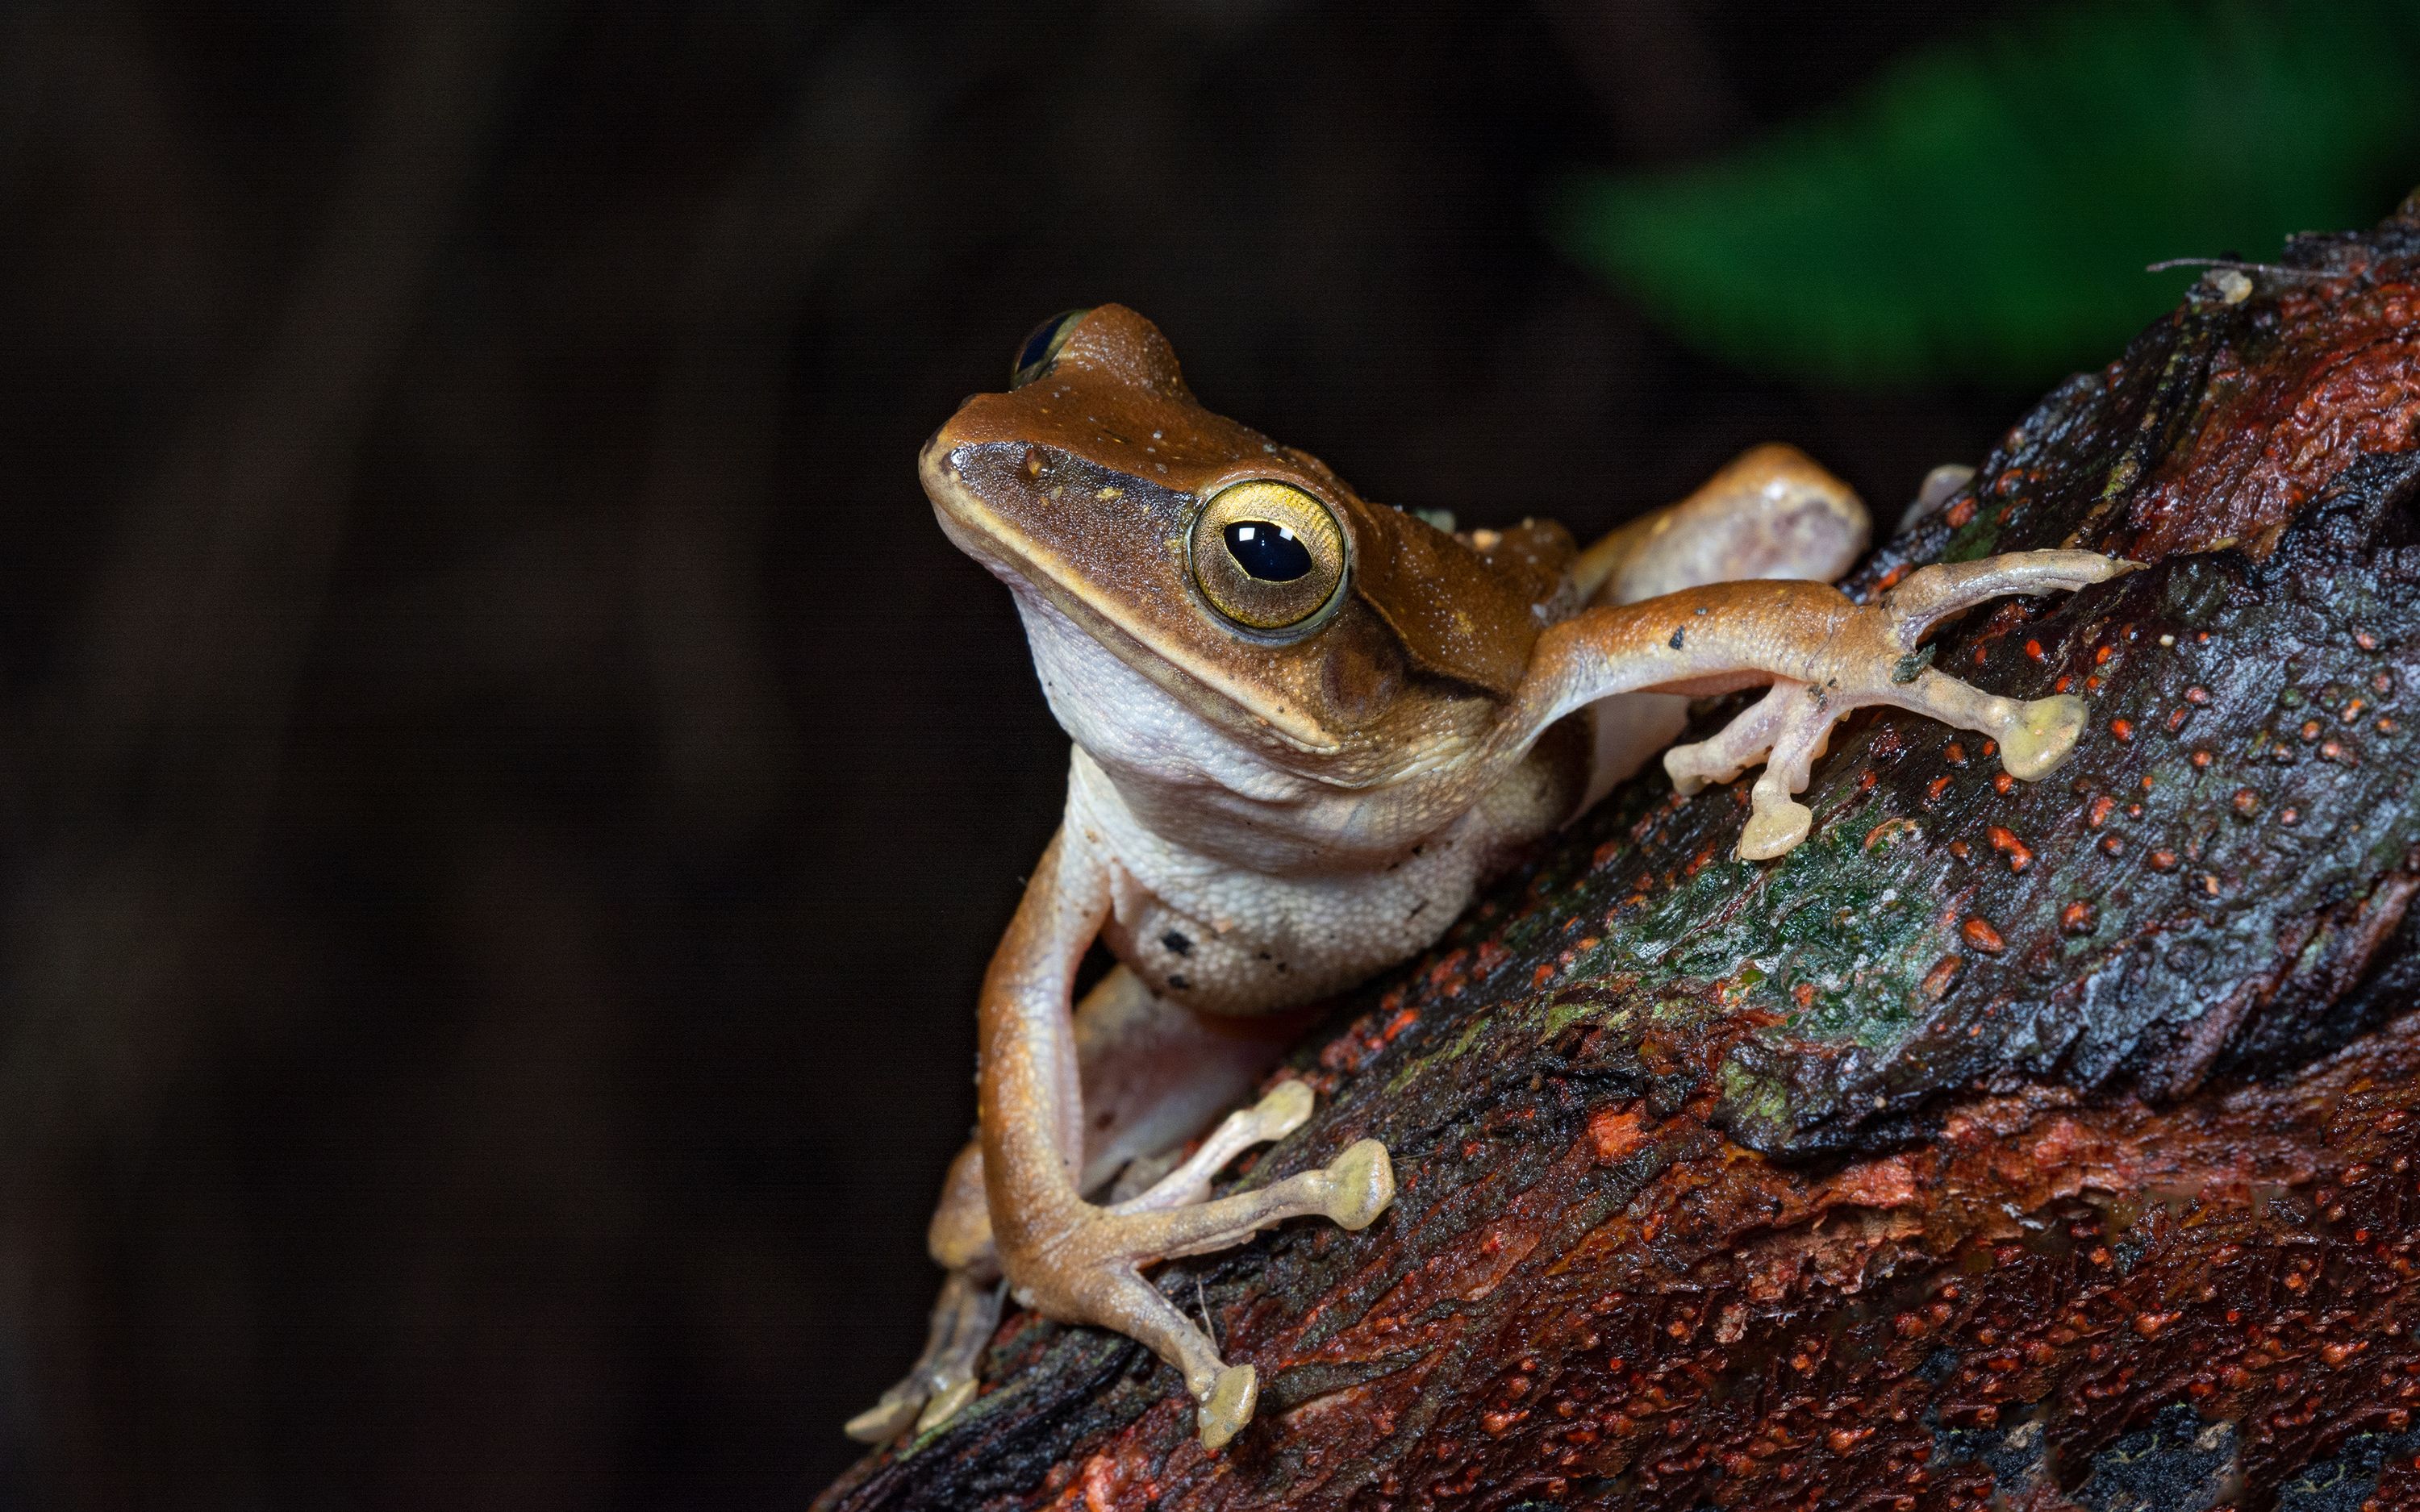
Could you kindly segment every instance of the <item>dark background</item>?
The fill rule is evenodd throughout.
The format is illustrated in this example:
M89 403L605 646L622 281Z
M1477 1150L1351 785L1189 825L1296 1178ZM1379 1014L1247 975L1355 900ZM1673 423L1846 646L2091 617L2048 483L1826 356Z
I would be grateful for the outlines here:
M941 1168L971 1119L972 996L984 961L1055 817L1064 767L1004 592L946 547L912 478L918 442L1050 312L1114 298L1162 324L1206 403L1322 455L1373 497L1493 520L1553 513L1585 535L1677 494L1749 442L1786 438L1818 453L1891 517L1931 464L1977 457L2025 393L1838 393L1749 378L1690 356L1546 245L1541 195L1560 170L1692 162L1832 101L1904 50L2007 7L1748 7L1697 0L1456 7L1249 0L977 7L478 3L19 4L0 8L0 1505L644 1507L799 1504L851 1456L838 1427L910 1362L933 1283L921 1230Z

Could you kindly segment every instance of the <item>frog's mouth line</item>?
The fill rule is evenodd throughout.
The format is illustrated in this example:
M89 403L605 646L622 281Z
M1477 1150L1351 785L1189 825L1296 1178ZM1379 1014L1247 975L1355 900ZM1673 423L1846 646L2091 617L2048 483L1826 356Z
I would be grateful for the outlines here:
M1015 526L966 486L944 441L937 436L919 459L921 479L945 533L959 549L995 570L1010 573L1044 594L1080 628L1129 666L1175 697L1213 717L1249 735L1272 736L1305 755L1326 756L1340 753L1344 743L1333 733L1297 709L1268 705L1249 686L1214 662L1126 624L1117 617L1115 599L1090 582L1060 555Z

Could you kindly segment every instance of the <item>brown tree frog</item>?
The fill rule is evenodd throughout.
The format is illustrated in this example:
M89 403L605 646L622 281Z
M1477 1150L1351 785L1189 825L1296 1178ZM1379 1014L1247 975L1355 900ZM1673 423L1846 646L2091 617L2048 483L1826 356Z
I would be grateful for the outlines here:
M1709 740L1664 750L1664 766L1684 793L1761 764L1738 855L1775 858L1806 838L1812 815L1796 800L1836 721L1864 705L1889 704L1994 737L2011 776L2035 779L2057 765L2078 736L2085 708L2073 696L2015 702L1927 667L1918 643L1940 620L1993 596L2076 590L2128 564L2084 551L2034 551L1923 568L1863 607L1830 586L1866 545L1867 513L1846 486L1786 446L1751 450L1686 499L1581 548L1544 520L1465 533L1363 499L1318 460L1201 407L1159 331L1131 310L1109 304L1047 322L1019 355L1010 391L971 397L923 450L920 476L947 535L1011 588L1051 709L1074 741L1063 823L1038 863L981 990L978 1140L954 1165L930 1239L947 1277L923 1359L849 1430L867 1441L945 1421L975 1395L974 1366L998 1314L1000 1284L1042 1314L1132 1335L1178 1370L1213 1448L1251 1418L1257 1380L1140 1271L1160 1258L1232 1247L1270 1225L1311 1215L1357 1230L1380 1217L1395 1190L1387 1149L1364 1139L1319 1169L1218 1198L1211 1180L1246 1149L1284 1136L1310 1117L1311 1089L1290 1080L1221 1122L1184 1159L1167 1157L1262 1077L1284 1036L1253 1020L1339 992L1432 944L1490 874L1677 735L1685 699L1769 685L1769 691ZM1123 963L1078 1007L1070 1003L1080 962L1096 937Z

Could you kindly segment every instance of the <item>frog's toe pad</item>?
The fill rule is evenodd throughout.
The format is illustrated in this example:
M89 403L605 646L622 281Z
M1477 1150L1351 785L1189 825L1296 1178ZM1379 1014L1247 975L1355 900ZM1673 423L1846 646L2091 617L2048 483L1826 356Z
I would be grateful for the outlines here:
M1810 832L1813 815L1807 806L1787 797L1769 802L1760 800L1744 829L1736 852L1740 858L1749 860L1775 859L1796 848Z
M1385 1146L1374 1138L1357 1141L1325 1169L1331 1185L1326 1211L1327 1217L1347 1230L1361 1230L1374 1221L1391 1202L1395 1192L1390 1158Z
M2087 710L2082 700L2072 695L2057 695L2024 703L2018 720L2000 735L2003 766L2011 777L2032 781L2054 770L2071 750L2082 732Z
M1726 783L1736 778L1744 768L1735 761L1727 760L1713 741L1672 747L1664 753L1664 765L1676 792L1683 796L1692 796L1711 784Z
M1315 1097L1308 1084L1295 1080L1286 1080L1274 1088L1250 1110L1254 1122L1253 1133L1259 1140L1272 1141L1283 1138L1306 1123L1314 1110Z
M1252 1365L1239 1365L1220 1370L1208 1396L1200 1402L1197 1411L1200 1438L1205 1448L1216 1450L1227 1444L1252 1419L1257 1400L1257 1374Z

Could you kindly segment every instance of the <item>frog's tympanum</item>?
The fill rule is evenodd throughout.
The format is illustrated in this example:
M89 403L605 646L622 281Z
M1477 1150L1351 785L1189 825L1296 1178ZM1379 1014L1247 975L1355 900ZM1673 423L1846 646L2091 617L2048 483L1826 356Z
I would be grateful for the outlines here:
M1289 1080L1170 1158L1272 1066L1283 1038L1266 1016L1338 992L1432 944L1490 874L1676 735L1686 699L1769 684L1769 691L1710 740L1664 751L1664 766L1684 793L1761 763L1739 856L1781 856L1809 831L1801 793L1836 721L1862 706L1888 704L1993 736L2012 777L2035 779L2062 761L2084 721L2076 698L1998 699L1930 668L1918 642L1942 619L1993 596L2076 590L2127 566L2089 552L2040 550L1921 569L1865 607L1829 585L1865 547L1868 517L1852 492L1799 453L1775 445L1750 451L1689 497L1581 549L1545 520L1465 532L1365 500L1316 459L1201 407L1159 331L1132 311L1109 304L1047 323L1018 354L1010 391L971 397L923 449L920 475L946 534L1012 590L1051 710L1075 741L1063 817L990 964L980 1000L980 1137L954 1165L930 1239L947 1276L924 1358L849 1430L867 1441L944 1421L970 1401L1002 1287L1047 1317L1112 1329L1143 1342L1183 1376L1206 1445L1222 1445L1252 1417L1257 1381L1140 1272L1159 1258L1224 1249L1285 1220L1313 1216L1357 1230L1379 1219L1394 1194L1388 1150L1365 1139L1317 1170L1214 1199L1211 1180L1242 1151L1294 1131L1312 1111L1311 1089ZM1070 1004L1080 962L1096 937L1123 963L1078 1007Z

